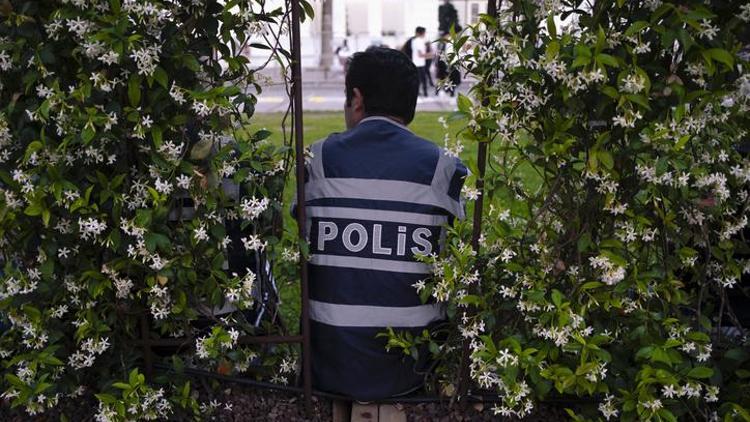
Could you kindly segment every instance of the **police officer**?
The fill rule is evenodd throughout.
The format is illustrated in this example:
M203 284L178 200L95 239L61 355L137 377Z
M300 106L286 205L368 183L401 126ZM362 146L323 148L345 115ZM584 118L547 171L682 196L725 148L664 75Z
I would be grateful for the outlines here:
M333 134L312 146L305 184L308 228L311 251L309 266L313 380L316 388L367 401L406 394L420 388L429 365L424 350L418 363L398 351L386 352L386 339L375 336L389 328L410 331L416 335L445 319L445 308L433 302L422 303L413 284L430 276L430 266L418 261L417 256L438 253L448 225L456 218L464 218L464 208L459 196L467 170L459 160L446 154L433 143L414 134L407 126L414 118L419 82L417 69L410 59L400 51L377 47L352 55L345 81L346 96L345 111L347 131Z

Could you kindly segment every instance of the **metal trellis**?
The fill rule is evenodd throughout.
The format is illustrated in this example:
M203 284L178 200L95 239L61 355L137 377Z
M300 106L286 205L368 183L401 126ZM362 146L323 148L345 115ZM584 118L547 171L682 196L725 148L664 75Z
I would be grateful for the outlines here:
M306 412L311 416L312 408L312 395L335 399L347 399L347 397L312 390L309 309L309 285L307 263L305 259L300 259L299 272L301 287L301 335L242 336L238 340L239 345L258 344L301 344L302 354L302 388L277 385L195 369L186 369L185 373L190 375L208 377L266 389L271 389L303 394ZM300 25L301 6L298 0L290 0L291 7L292 109L294 122L293 131L295 156L296 194L297 203L296 212L299 240L304 241L307 235L305 222L306 217L304 183L305 167L302 92ZM154 364L152 347L180 347L189 345L193 339L187 338L151 338L148 319L143 315L140 320L140 329L141 339L136 341L136 345L143 347L145 372L150 378L155 367L160 370L169 370L164 365ZM480 194L474 208L472 240L473 249L478 250L482 221L484 181L487 157L487 143L482 141L479 145L477 159L478 171L476 187ZM459 397L467 401L484 402L496 402L497 397L468 394L469 377L468 364L468 342L464 343L459 382ZM435 396L420 396L383 400L379 402L420 403L446 401L445 397ZM488 0L488 14L497 15L497 0Z
M305 164L301 73L300 20L301 5L298 0L290 0L291 8L291 26L292 46L291 51L292 61L291 65L292 75L292 107L294 123L293 132L296 160L296 180L303 183L297 183L296 196L297 200L296 215L299 231L299 239L303 241L306 237L305 213L304 168ZM241 345L258 344L282 344L297 343L302 345L302 388L294 391L302 392L304 396L305 409L309 415L312 411L312 391L309 316L309 293L308 274L306 262L303 258L299 266L299 272L301 284L301 335L242 336L236 342ZM192 338L151 338L148 319L143 315L140 319L140 339L134 343L143 348L144 371L148 377L152 377L154 366L154 354L153 347L177 347L186 346L192 342ZM193 375L206 375L206 373L198 372Z

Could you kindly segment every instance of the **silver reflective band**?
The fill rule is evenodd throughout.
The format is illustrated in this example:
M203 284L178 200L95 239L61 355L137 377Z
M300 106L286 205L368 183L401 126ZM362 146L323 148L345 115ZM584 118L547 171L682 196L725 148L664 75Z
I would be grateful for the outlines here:
M435 206L445 209L460 219L464 219L464 210L459 202L451 199L447 194L439 192L431 186L411 182L376 179L336 178L324 178L326 179L311 180L306 186L307 200L311 200L323 198L343 198L394 201Z
M431 270L429 265L420 262L391 260L383 259L321 254L313 254L310 259L310 263L315 265L373 270L381 271L405 273L420 274L430 274Z
M456 170L456 159L446 154L444 150L440 148L440 156L436 166L431 185L437 190L446 194L447 195L450 188L450 183Z
M312 153L312 157L310 161L309 170L309 176L310 180L315 179L324 178L323 155L323 147L325 140L323 140L313 144L310 148L310 152Z
M431 304L409 307L390 307L355 305L344 305L310 300L310 318L315 321L333 326L344 327L424 327L431 323L445 318L445 308L440 304Z
M440 226L447 223L449 217L442 215L436 215L406 212L368 209L337 207L330 207L310 206L306 208L308 216L315 217L336 218L375 221L421 225L434 226Z

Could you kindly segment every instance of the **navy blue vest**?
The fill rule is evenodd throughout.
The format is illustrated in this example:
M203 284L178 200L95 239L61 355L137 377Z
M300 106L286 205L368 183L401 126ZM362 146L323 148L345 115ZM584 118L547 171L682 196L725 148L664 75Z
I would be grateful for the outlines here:
M399 350L385 351L386 340L375 336L389 328L412 331L416 336L424 329L445 319L445 310L442 304L421 302L413 284L430 276L430 267L415 260L415 254L427 255L438 252L445 234L445 225L465 215L460 193L467 170L459 160L446 154L434 144L415 135L404 126L384 117L368 117L350 131L332 135L311 147L312 157L307 166L306 192L307 220L311 256L309 264L313 378L316 388L349 396L362 400L374 400L407 393L421 387L428 366L427 353L416 362Z

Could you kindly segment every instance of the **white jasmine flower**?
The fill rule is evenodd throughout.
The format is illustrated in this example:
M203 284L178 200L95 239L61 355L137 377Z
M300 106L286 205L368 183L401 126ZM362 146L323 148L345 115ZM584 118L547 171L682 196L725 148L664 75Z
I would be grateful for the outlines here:
M706 39L710 41L714 39L718 33L719 29L718 27L712 25L710 21L705 19L700 22L700 29L698 32L699 37Z
M419 293L427 286L425 286L425 282L424 280L420 280L413 284L412 283L412 288L413 286L416 290L418 294Z
M462 193L465 198L469 200L476 200L481 196L481 192L477 189L471 187L465 184L462 190Z
M251 236L241 238L244 248L248 251L263 251L267 245L267 242L261 241L259 235L249 235Z
M174 82L170 88L170 89L169 93L173 100L177 103L181 105L185 103L186 101L184 94L184 93Z
M202 241L208 240L209 237L206 231L206 229L204 225L202 225L195 229L194 230L194 239L199 242Z
M208 106L206 101L197 101L197 100L193 102L192 109L198 116L203 117L207 116L211 112L211 108Z
M152 126L153 122L153 121L149 115L145 115L142 119L141 123L145 128L149 128Z
M677 394L677 390L675 389L674 385L665 385L667 386L663 386L662 393L662 395L666 398L672 398Z
M110 51L106 53L99 56L98 59L105 64L109 65L116 64L119 62L119 54L113 51Z
M173 188L171 182L168 180L162 180L161 178L157 178L156 182L155 183L155 190L165 195L169 195L172 192Z
M189 189L192 178L184 174L180 174L182 175L177 176L176 181L177 187L181 189Z

